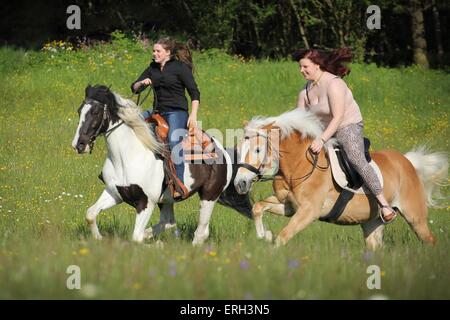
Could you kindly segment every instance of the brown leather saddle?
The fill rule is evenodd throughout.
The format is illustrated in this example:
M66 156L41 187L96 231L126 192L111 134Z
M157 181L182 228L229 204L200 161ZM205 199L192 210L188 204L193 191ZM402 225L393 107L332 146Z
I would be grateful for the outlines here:
M181 200L186 198L189 196L189 192L186 187L177 176L176 171L169 148L167 146L167 141L169 129L169 125L161 115L157 113L154 113L149 117L144 120L149 123L154 124L155 128L155 133L158 141L165 144L164 150L160 155L163 159L165 175L165 182L169 188L175 200ZM198 164L205 160L217 159L217 155L215 152L215 144L211 137L201 130L197 128L189 128L189 133L187 137L183 139L182 143L185 163L186 162Z

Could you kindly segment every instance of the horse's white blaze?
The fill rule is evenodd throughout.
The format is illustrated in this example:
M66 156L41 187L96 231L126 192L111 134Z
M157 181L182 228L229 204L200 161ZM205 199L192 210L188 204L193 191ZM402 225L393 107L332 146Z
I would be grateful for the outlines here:
M234 183L236 187L241 181L245 181L249 183L258 175L244 167L240 167L237 172ZM246 140L244 140L241 146L240 159L240 163L246 163L246 159L248 152L249 154L250 146L250 142L247 138Z
M80 135L79 131L85 120L86 113L89 111L92 106L89 104L85 104L82 109L80 113L80 117L79 122L74 138L72 142L72 146L75 150Z
M245 162L245 159L247 154L249 150L249 140L247 139L242 143L241 147L241 151L240 156L241 154L240 162L243 163Z

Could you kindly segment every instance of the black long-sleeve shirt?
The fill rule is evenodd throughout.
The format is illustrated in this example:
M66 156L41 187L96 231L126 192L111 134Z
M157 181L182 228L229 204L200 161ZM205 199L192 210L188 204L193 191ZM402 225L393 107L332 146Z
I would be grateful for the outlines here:
M132 93L138 93L144 90L146 86L141 86L136 92L133 87L135 83L147 78L151 79L154 90L154 99L153 106L154 110L161 112L180 110L184 110L188 111L188 103L185 94L185 90L186 88L192 100L200 100L200 94L191 69L188 65L180 61L173 59L167 61L162 71L160 68L160 64L153 61L149 66L131 86Z

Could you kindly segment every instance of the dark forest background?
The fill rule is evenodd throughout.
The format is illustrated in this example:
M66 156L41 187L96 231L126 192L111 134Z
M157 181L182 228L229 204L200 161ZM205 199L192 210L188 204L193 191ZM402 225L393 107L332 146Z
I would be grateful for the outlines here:
M373 62L379 65L394 66L416 64L426 67L445 67L450 65L449 17L450 13L450 2L443 0L321 0L281 0L277 1L259 0L221 0L214 1L192 0L169 0L141 1L131 0L67 1L49 2L17 0L3 3L0 15L0 44L28 49L40 49L46 43L55 39L74 42L107 41L114 30L120 30L131 36L155 39L163 35L171 35L188 42L191 47L199 50L213 48L219 48L231 54L237 54L247 58L287 58L296 48L305 47L326 49L348 46L354 50L358 61ZM81 10L81 30L69 30L66 26L67 17L66 8L72 4L78 5ZM365 24L370 15L366 12L368 5L378 5L381 9L381 29L369 30Z

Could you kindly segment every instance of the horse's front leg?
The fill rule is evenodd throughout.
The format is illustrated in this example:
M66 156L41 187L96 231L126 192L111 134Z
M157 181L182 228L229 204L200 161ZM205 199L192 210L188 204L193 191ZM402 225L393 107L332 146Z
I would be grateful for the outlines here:
M149 201L144 209L141 210L137 209L137 211L135 223L135 227L133 233L133 241L140 243L144 241L146 227L150 219L155 205L154 203Z
M102 238L97 225L96 220L97 215L103 210L113 207L113 206L122 202L122 200L118 198L113 196L106 188L97 201L87 210L86 219L87 222L90 227L92 235L93 235L94 239L101 240Z
M252 209L253 218L255 223L257 238L264 239L268 241L272 241L272 234L270 230L265 230L263 222L263 215L266 210L274 214L284 216L288 216L292 215L295 211L289 203L287 204L282 203L276 196L272 195L265 199L255 203Z
M192 244L195 245L199 245L203 243L207 239L209 235L209 223L214 206L217 200L212 201L208 200L201 200L200 207L200 213L198 226L194 234L194 238Z
M283 228L279 235L277 237L275 243L277 247L285 244L296 234L300 231L304 229L310 224L314 221L320 216L319 209L314 206L310 203L305 201L301 204L300 204L295 213L290 220L287 226Z

